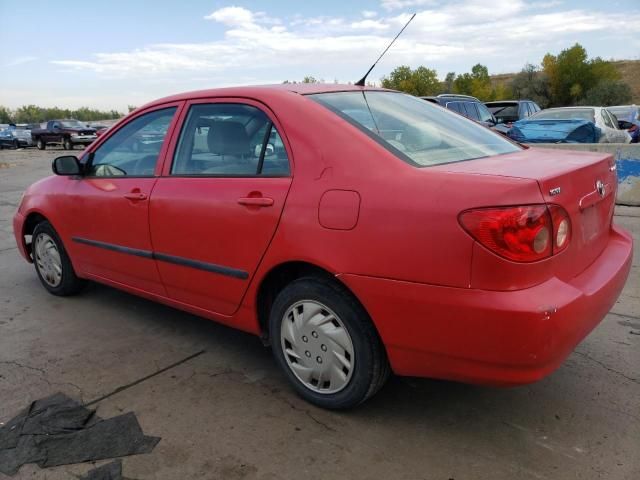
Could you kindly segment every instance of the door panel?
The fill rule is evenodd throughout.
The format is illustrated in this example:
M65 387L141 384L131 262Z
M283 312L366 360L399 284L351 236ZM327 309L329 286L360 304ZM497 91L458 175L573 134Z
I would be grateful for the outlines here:
M134 288L157 294L166 295L154 260L149 230L149 199L160 172L169 134L175 126L177 105L172 105L140 113L113 132L85 155L85 176L71 181L66 194L70 240L73 258L81 271L109 279Z
M185 106L180 137L172 140L175 150L172 161L167 158L163 175L155 185L150 202L150 230L159 272L168 294L173 299L224 315L232 315L238 307L253 275L276 230L291 182L290 169L290 149L273 114L262 105L247 99L227 99L194 100Z
M151 254L152 249L149 234L148 200L132 200L124 197L135 190L150 195L156 178L91 178L76 181L67 189L71 207L70 223L72 235L73 255L82 271L154 293L161 294L165 293L159 278L156 266Z
M164 177L159 179L154 189L150 205L151 236L161 277L171 298L215 312L228 315L235 311L276 229L290 184L290 178L206 178ZM247 197L260 197L273 200L273 204L265 206L245 204L240 200Z

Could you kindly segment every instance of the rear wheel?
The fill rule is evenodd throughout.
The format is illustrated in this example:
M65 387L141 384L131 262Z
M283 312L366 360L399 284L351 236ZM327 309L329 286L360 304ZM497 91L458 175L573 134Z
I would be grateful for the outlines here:
M87 281L77 277L64 247L58 235L49 222L43 221L35 227L32 237L32 251L33 261L38 276L45 289L54 295L65 296L76 294L85 287Z
M13 146L16 150L20 148L20 145L18 140L16 138L13 142Z
M36 147L40 150L44 150L46 149L46 145L41 138L37 138Z
M65 137L63 140L63 148L66 150L72 150L74 146L70 139L70 137Z
M383 346L367 314L355 299L340 285L334 281L317 277L306 277L293 281L279 293L273 305L270 316L270 330L275 358L298 394L306 400L323 408L340 409L352 407L361 403L378 391L389 376L389 368Z

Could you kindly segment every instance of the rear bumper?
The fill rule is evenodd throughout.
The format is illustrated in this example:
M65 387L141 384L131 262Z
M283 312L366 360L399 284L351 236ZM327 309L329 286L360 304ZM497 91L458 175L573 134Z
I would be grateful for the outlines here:
M606 248L592 265L568 283L555 278L534 287L517 291L487 291L436 286L348 274L338 276L358 296L373 319L384 343L394 372L401 375L428 377L491 385L516 385L534 382L553 372L606 315L617 299L624 286L631 267L633 241L628 232L613 226Z

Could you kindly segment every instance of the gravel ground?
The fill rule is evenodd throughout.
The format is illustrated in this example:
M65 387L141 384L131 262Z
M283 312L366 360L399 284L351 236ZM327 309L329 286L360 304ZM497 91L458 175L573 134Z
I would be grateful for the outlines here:
M60 391L79 400L88 401L118 391L96 404L99 416L106 418L130 411L136 412L145 434L163 438L151 454L123 458L124 476L139 479L348 479L352 478L415 479L640 479L640 208L618 208L615 221L633 232L636 242L634 266L623 295L601 325L584 341L557 372L535 385L510 389L492 389L424 379L392 378L380 393L356 411L334 413L315 408L296 398L258 339L200 318L99 285L93 285L82 295L68 299L49 296L39 284L32 266L21 260L14 245L11 220L25 186L49 174L51 161L61 150L44 150L0 151L0 422L4 422L33 400ZM93 465L84 464L40 470L36 465L25 465L15 478L44 479L68 479L86 473Z

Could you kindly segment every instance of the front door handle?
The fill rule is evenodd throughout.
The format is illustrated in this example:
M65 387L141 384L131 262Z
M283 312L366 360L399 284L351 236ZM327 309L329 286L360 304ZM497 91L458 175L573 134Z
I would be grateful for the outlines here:
M135 201L140 201L148 199L146 194L139 191L133 191L131 192L126 194L123 196L127 199Z
M274 201L272 198L264 197L243 197L238 199L238 203L241 205L250 206L266 207L274 205Z

